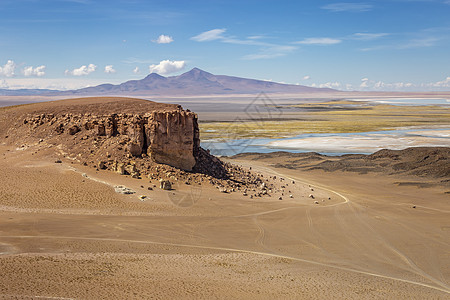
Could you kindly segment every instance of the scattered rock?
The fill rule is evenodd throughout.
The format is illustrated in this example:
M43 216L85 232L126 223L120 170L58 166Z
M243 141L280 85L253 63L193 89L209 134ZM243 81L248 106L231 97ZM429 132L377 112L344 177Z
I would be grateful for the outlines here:
M311 194L307 197L314 199L315 198L313 194Z
M164 190L171 190L172 188L172 186L170 182L171 181L160 179L160 188Z
M103 169L101 170L106 169L106 165L104 161L99 161L97 165L98 169Z
M56 158L55 163L61 163L63 162L59 159L57 159Z
M68 133L71 135L73 135L80 131L80 128L76 125L74 125L68 128Z
M115 186L114 189L115 187L115 191L116 193L125 194L133 194L136 192L132 190L123 186Z

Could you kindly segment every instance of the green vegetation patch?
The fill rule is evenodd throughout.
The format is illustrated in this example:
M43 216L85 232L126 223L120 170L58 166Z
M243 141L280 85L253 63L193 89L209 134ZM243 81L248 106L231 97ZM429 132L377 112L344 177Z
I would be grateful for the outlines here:
M437 106L405 106L383 105L375 105L362 109L345 109L322 111L310 111L298 113L298 120L292 120L293 115L289 114L290 120L282 121L278 120L256 121L220 122L211 122L199 123L201 140L218 139L268 138L276 138L291 137L302 134L309 133L343 133L362 132L386 130L392 130L402 127L415 126L450 125L450 109L445 107ZM317 103L311 105L317 106Z

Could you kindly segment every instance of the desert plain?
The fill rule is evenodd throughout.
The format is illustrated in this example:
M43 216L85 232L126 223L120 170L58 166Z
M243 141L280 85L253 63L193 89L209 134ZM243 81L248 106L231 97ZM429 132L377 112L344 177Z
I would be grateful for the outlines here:
M426 148L396 156L391 153L379 156L379 164L369 164L375 158L362 156L350 161L345 157L329 157L312 154L242 154L221 159L269 180L274 187L271 195L254 196L249 194L224 192L209 182L189 185L175 181L171 190L160 190L158 179L138 178L84 165L60 156L43 142L13 145L5 141L0 146L0 299L247 299L448 299L450 295L450 220L449 151L447 147ZM116 193L118 185L136 192L132 194ZM439 125L448 125L446 115L440 114ZM422 159L432 159L430 164L414 160L423 153ZM411 156L412 161L402 161Z

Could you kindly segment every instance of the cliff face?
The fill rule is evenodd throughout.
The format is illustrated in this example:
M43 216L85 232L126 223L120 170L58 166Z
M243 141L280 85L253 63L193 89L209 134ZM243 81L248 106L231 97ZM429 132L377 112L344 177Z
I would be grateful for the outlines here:
M141 114L117 114L95 115L90 113L84 114L64 114L57 116L50 114L28 115L23 121L31 134L43 135L47 138L55 134L59 136L67 135L74 136L75 141L78 137L82 141L92 140L92 144L98 144L101 139L103 148L110 153L125 149L126 155L134 157L148 157L155 162L169 165L184 170L191 171L196 163L196 154L200 145L197 117L195 113L179 109L168 111L154 111ZM104 138L111 139L106 143ZM75 142L72 148L77 148Z

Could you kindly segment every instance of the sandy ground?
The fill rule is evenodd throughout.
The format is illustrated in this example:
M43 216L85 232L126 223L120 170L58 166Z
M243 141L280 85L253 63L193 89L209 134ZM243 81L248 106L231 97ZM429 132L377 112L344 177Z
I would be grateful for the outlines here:
M286 195L251 199L236 193L225 194L208 185L194 187L176 184L174 191L162 191L153 186L158 182L145 179L136 179L73 164L69 160L57 165L51 156L39 155L29 150L19 150L0 146L0 293L0 299L215 299L255 298L267 299L450 299L450 198L441 187L420 188L393 183L412 179L376 174L361 175L353 173L272 169L273 159L235 162L265 175L277 176L277 185L287 185L293 197ZM123 185L135 191L131 196L114 192L115 185ZM147 196L144 202L140 199L141 195Z

